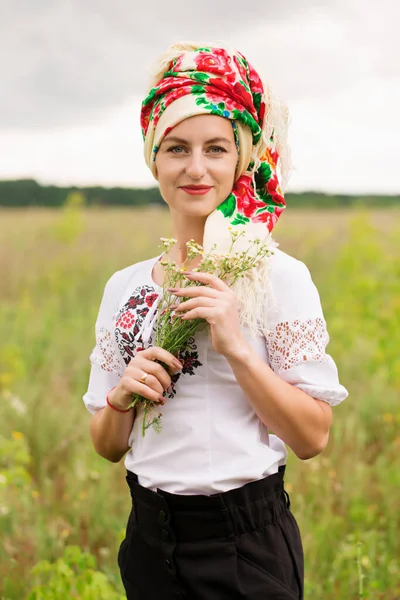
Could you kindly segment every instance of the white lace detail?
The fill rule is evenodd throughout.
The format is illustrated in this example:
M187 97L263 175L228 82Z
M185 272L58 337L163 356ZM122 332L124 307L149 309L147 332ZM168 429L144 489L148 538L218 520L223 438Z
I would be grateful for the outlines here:
M121 377L123 373L125 365L123 362L122 357L120 359L114 345L111 332L106 328L102 326L96 327L96 345L90 357L91 362L99 365L103 370L114 373Z
M329 338L324 321L322 318L312 318L304 320L285 321L277 324L274 329L267 334L266 338L270 364L271 368L275 371L285 371L305 361L316 361L321 363L328 359L325 350Z

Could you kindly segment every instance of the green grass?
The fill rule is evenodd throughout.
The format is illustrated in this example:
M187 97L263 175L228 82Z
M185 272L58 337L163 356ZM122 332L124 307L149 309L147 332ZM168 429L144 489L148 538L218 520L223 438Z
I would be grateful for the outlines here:
M94 577L107 597L122 591L115 557L129 511L129 494L125 483L123 464L113 465L94 454L88 430L89 416L81 402L89 374L88 358L94 342L94 324L105 281L115 270L158 253L158 238L171 232L168 214L162 209L83 210L77 205L61 211L31 210L0 210L0 600L50 599L50 588L61 586L53 598L92 598L59 582L71 570L69 546L77 546L97 559ZM306 262L319 289L331 338L329 350L338 365L341 381L349 389L350 397L334 411L334 422L330 444L323 454L305 463L290 455L287 479L293 510L302 530L306 559L306 600L400 600L400 520L399 513L400 465L400 426L398 336L400 326L400 246L399 212L311 211L288 209L278 226L276 236L283 250ZM33 575L31 568L44 559L51 563L37 566Z

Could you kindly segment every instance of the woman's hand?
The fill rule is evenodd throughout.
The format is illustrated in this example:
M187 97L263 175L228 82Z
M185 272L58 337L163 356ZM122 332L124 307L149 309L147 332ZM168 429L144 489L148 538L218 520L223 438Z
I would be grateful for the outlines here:
M177 305L175 309L177 317L186 320L201 318L206 320L210 325L212 344L215 351L227 357L238 354L245 343L240 327L237 302L235 294L223 281L216 276L208 273L198 272L184 272L185 276L190 280L204 284L198 287L170 288L169 292L178 297L191 298Z
M171 379L170 374L174 374L182 369L182 365L177 358L169 352L159 347L152 347L138 353L131 360L126 368L118 385L109 394L109 400L112 405L121 410L125 410L132 402L132 398L133 394L139 394L148 399L158 403L164 403L165 399L162 394L171 387ZM170 373L161 365L156 360L160 361L166 365L170 369Z

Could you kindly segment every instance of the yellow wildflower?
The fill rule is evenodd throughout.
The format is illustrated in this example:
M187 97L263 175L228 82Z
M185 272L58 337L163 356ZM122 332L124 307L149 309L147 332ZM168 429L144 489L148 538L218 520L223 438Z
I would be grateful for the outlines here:
M388 423L392 423L395 419L394 415L390 413L385 413L383 416L383 418L384 422Z

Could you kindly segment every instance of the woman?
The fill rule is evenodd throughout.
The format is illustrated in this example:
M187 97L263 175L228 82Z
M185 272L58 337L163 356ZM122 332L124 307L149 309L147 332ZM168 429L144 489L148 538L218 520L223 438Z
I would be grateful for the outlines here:
M117 559L128 600L186 598L202 600L244 598L252 600L269 598L285 600L303 597L303 559L301 539L283 484L287 443L301 460L320 454L327 442L331 423L331 406L342 401L348 394L339 383L334 361L324 352L328 339L319 297L305 265L277 249L252 275L244 279L234 291L214 275L190 271L187 279L204 285L176 291L178 314L184 319L203 318L209 322L209 333L199 332L178 358L151 343L164 273L159 256L136 264L114 274L106 286L96 325L96 346L91 356L92 368L85 404L92 414L91 433L96 452L114 463L124 457L133 505ZM216 243L218 251L225 252L232 228L239 224L249 240L256 235L266 240L285 204L278 182L277 163L280 157L281 174L287 174L289 161L286 143L287 111L263 85L257 73L240 53L225 48L180 44L172 45L158 63L148 95L143 103L141 116L146 161L160 185L161 193L170 210L176 243L168 252L168 258L182 265L186 257L186 242L192 239L206 247ZM160 403L163 425L161 434L150 429L141 436L142 413L128 409L134 392ZM179 304L182 295L190 299Z

